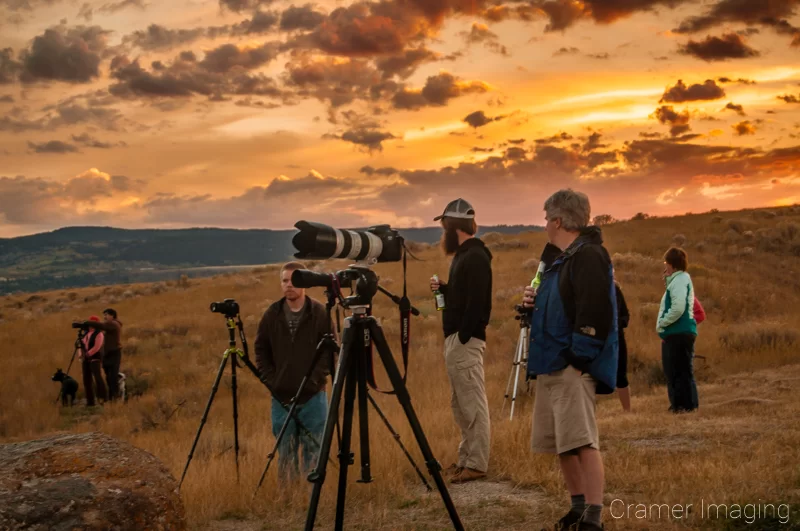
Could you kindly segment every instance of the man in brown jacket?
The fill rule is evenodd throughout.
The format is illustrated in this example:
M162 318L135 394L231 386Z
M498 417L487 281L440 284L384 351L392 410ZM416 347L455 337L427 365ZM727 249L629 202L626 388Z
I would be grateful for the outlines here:
M288 414L288 408L312 363L317 346L324 334L331 332L331 325L324 305L306 296L305 290L293 286L291 280L293 271L307 268L299 262L289 262L283 266L280 272L281 286L284 297L270 306L260 321L255 342L256 364L263 380L273 390L271 416L273 434L277 437ZM321 441L327 414L327 395L325 389L331 361L327 356L322 356L299 396L295 417L314 437L317 441ZM304 474L313 469L319 448L298 430L295 420L291 420L278 449L280 475L282 479L295 480L300 474L299 451L302 445Z
M104 331L104 351L102 364L106 377L108 388L109 401L116 400L119 396L119 371L121 363L121 356L122 352L121 341L121 332L122 324L118 319L117 311L111 308L108 308L103 311L103 322L91 321L85 321L84 324L89 327L95 329Z

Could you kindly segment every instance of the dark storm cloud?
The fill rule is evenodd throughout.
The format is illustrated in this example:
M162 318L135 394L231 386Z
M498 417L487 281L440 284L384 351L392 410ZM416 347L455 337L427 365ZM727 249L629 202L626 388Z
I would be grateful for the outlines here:
M71 144L57 140L53 140L41 143L28 142L28 146L36 153L61 154L74 153L79 151L77 147Z
M674 31L678 33L696 33L718 26L733 23L741 23L751 25L759 25L771 28L780 34L790 35L799 40L800 30L792 25L789 21L795 14L800 1L796 0L766 0L762 1L742 0L720 0L710 7L703 15L690 17L684 20ZM793 40L792 46L796 45Z
M719 99L725 97L725 92L723 88L717 85L715 81L710 79L701 84L695 84L688 86L680 79L674 87L668 87L662 97L659 103L680 103L692 101L702 101Z
M704 40L700 41L689 40L688 43L679 46L679 53L695 57L708 62L715 61L722 61L730 59L740 59L756 57L760 56L760 52L749 46L740 35L733 33L729 33L720 37L714 36L707 36Z
M378 58L375 63L378 70L381 71L384 79L389 79L396 76L401 79L405 79L411 76L421 64L437 60L440 55L424 47L406 49L400 54Z
M0 85L13 83L22 67L20 63L13 58L13 51L10 47L0 50Z
M731 102L729 102L725 107L723 110L732 110L734 111L741 116L745 116L745 113L742 105L735 104Z
M398 109L419 109L426 106L444 106L451 99L468 94L485 93L490 89L488 85L481 81L465 81L447 72L442 72L436 75L428 77L424 86L421 90L417 90L404 88L396 93L392 101L394 107Z
M671 126L670 133L673 137L688 132L690 129L689 121L690 117L688 109L681 113L676 112L672 106L661 106L655 111L653 116L658 119L660 123Z
M504 116L490 117L486 115L484 111L482 110L471 113L462 119L463 122L474 128L478 128L486 125L492 122L500 120L504 118Z
M22 67L21 80L27 84L41 80L64 81L78 83L86 83L99 76L99 66L102 54L106 48L106 38L111 33L98 26L78 26L71 28L60 26L47 29L42 35L34 38L29 49L24 50L20 56Z
M325 13L316 10L313 4L306 4L302 6L291 5L281 13L280 20L280 29L284 31L306 30L310 31L315 29L324 21L326 17Z

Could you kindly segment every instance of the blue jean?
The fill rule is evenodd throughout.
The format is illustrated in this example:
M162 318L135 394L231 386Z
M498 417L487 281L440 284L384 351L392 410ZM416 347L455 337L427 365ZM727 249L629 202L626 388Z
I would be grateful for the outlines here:
M301 472L299 454L302 446L303 465L302 470L304 474L308 474L315 466L319 448L304 432L298 430L296 422L293 418L289 423L278 448L278 454L279 474L282 480L295 480L299 478ZM324 390L315 395L305 403L297 406L295 410L295 416L300 422L313 436L317 443L321 442L328 410L327 395ZM277 437L288 414L288 407L285 409L280 402L272 398L271 418L273 435Z

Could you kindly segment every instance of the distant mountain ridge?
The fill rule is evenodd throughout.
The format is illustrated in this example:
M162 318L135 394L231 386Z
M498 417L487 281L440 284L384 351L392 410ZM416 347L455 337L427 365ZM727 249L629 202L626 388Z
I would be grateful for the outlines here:
M290 241L297 230L195 228L187 229L123 229L108 227L68 227L49 232L13 238L0 239L0 294L70 288L99 285L154 281L177 278L181 274L192 276L206 276L219 273L219 269L254 266L285 261L296 252ZM436 243L441 235L441 227L398 229L405 240L425 243ZM528 231L542 231L543 227L518 225L481 226L481 233L496 232L512 234Z

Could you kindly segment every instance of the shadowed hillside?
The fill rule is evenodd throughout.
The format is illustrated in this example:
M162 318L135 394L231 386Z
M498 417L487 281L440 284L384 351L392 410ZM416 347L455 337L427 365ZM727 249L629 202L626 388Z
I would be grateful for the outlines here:
M211 276L221 272L237 270L244 266L262 265L287 260L295 251L290 241L297 230L244 230L205 228L170 230L128 230L105 227L69 227L46 233L9 239L0 239L0 295L19 291L30 292L44 290L179 279L182 274L190 278ZM408 241L427 243L438 241L441 228L423 228L399 229ZM506 233L518 233L531 230L541 230L541 226L491 226L484 230Z
M604 235L632 315L627 333L633 413L624 416L615 395L599 399L598 416L606 468L606 529L714 528L719 529L782 529L800 526L800 386L800 207L626 221L604 226ZM3 346L6 380L0 388L0 441L18 441L57 431L102 431L154 453L179 478L228 338L223 318L208 311L208 303L230 297L239 301L251 345L261 313L280 296L277 264L211 278L46 292L0 297L0 340ZM560 516L567 500L555 459L529 453L532 396L522 392L513 423L500 411L518 332L513 309L535 271L546 237L543 233L483 234L494 254L494 297L486 357L486 377L492 417L492 454L488 481L449 488L467 529L537 529ZM227 530L302 529L310 484L279 490L273 470L254 502L250 497L274 441L269 424L269 395L250 374L239 375L242 482L237 486L234 466L230 379L226 372L181 494L194 529ZM449 407L450 391L444 366L441 322L427 283L432 273L447 276L448 262L437 247L415 245L420 261L409 261L409 296L423 315L412 320L412 347L408 382L415 407L438 460L446 467L455 460L459 436ZM654 320L664 285L660 277L663 251L675 243L687 249L696 290L709 316L699 329L696 367L700 398L700 411L690 415L669 415ZM348 486L347 529L447 529L448 519L437 495L425 493L412 469L377 417L370 417L373 483ZM68 364L74 338L69 322L96 314L113 304L125 324L123 370L128 376L130 402L89 412L80 407L65 411L53 403L57 390L49 375ZM792 524L780 528L778 519L763 518L748 525L743 518L714 518L696 513L701 504L790 504ZM615 499L628 504L694 504L690 519L614 517L607 509ZM421 467L425 468L401 411L393 397L374 395ZM398 311L387 298L377 295L374 309L399 360ZM319 515L320 530L332 528L337 472L330 466ZM403 288L400 263L376 265L383 286L400 294ZM342 269L347 263L314 262L315 269Z

